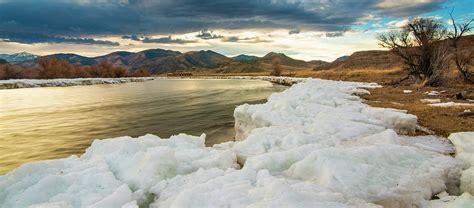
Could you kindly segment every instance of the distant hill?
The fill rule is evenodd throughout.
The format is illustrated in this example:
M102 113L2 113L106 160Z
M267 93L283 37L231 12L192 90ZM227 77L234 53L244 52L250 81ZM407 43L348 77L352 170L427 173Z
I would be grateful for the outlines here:
M36 55L25 52L20 52L22 53L6 54L0 54L0 59L7 60L5 61L12 62L20 62L24 61L31 60L35 59L37 57Z
M301 60L294 59L289 57L282 53L279 53L271 52L269 53L260 59L262 60L260 61L271 64L272 60L277 58L280 59L282 65L296 67L312 67L311 63Z
M231 61L231 59L223 55L210 50L205 51L196 51L188 52L183 54L178 52L180 54L168 54L167 56L148 59L133 65L133 68L144 68L154 73L160 73L178 71L182 71L198 69L205 69L218 68L223 66Z
M7 64L9 62L4 59L0 59L0 64Z
M234 57L232 58L235 60L254 60L259 58L256 56L242 54Z
M344 55L346 56L342 56L340 57L333 61L335 62L339 62L348 60L350 57L351 56Z
M315 67L323 64L327 64L328 62L317 60L307 62L302 60L294 59L282 53L271 52L262 57L256 57L251 59L241 58L236 59L236 57L233 58L234 62L228 64L216 72L231 73L249 72L253 72L272 71L272 61L275 59L279 59L281 68L285 71L311 70Z
M270 71L272 67L272 61L277 58L281 60L281 66L285 71L304 70L312 70L313 68L328 63L320 60L306 62L306 61L294 59L282 53L271 52L263 57L252 56L244 54L231 58L210 50L192 51L184 53L177 51L158 49L151 49L139 52L133 52L119 51L96 57L87 57L75 54L67 53L53 54L17 63L16 64L26 68L37 68L39 58L45 58L52 57L65 60L72 64L85 65L94 65L106 61L117 67L118 66L133 70L142 68L154 73L162 73L178 71L211 70L219 72L231 72L235 73L242 72L255 72Z
M59 59L67 60L68 62L72 64L89 65L94 65L98 63L94 58L91 58L70 53L61 53L59 54L55 54L44 56L45 57L49 57L49 58L53 57Z
M390 51L374 50L369 51L360 51L356 52L349 56L345 56L341 57L330 63L322 65L315 67L316 70L339 69L364 69L369 68L388 69L397 67L401 67L403 63L401 59Z
M324 65L330 63L325 61L319 60L314 60L307 62L311 64L311 66L316 67Z

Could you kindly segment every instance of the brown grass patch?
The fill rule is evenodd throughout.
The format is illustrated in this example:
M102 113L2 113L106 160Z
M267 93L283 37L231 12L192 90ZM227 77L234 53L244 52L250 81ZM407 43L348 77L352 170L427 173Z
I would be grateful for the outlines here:
M304 77L309 77L325 79L336 80L350 81L367 82L376 82L382 84L387 84L392 82L398 79L407 73L401 69L397 68L393 69L383 69L385 70L377 69L373 69L369 68L367 69L341 70L328 70L306 71L297 71L295 76Z
M401 109L408 110L408 113L413 114L417 116L419 125L426 127L433 131L438 135L447 136L452 133L466 131L474 131L474 115L469 115L463 114L463 110L470 110L474 113L474 107L471 106L467 107L463 106L451 107L433 107L419 101L426 98L437 99L441 99L441 102L468 102L463 100L456 100L455 95L461 91L465 96L472 97L474 96L474 86L464 85L462 86L455 86L447 88L432 88L426 87L422 88L410 87L403 87L385 86L382 88L374 89L370 90L371 94L362 96L370 106ZM424 93L431 90L442 91L446 91L437 96L429 96ZM407 94L403 93L403 90L411 90L414 92Z

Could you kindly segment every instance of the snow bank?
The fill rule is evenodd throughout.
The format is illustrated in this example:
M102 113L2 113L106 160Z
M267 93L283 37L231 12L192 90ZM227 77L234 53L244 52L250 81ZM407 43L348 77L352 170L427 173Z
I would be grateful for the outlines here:
M138 204L147 204L149 200L154 200L148 189L160 181L180 175L189 174L200 169L215 168L226 169L239 167L236 163L235 154L230 151L217 150L205 147L204 142L205 136L199 137L184 135L174 136L168 139L164 139L151 135L146 135L135 139L127 137L95 141L80 158L73 156L66 159L35 162L24 165L0 178L0 197L1 207L27 207L31 205L40 205L46 207L58 205L65 205L73 207L118 207L137 200Z
M411 137L397 134L415 131L417 118L400 110L369 107L356 94L370 93L362 88L380 87L375 84L327 81L317 79L299 80L292 87L281 93L273 94L265 104L239 106L235 110L237 141L204 147L205 136L195 137L182 134L165 139L150 135L137 138L125 137L94 141L82 156L26 164L4 176L0 176L0 207L128 207L282 207L425 207L432 204L449 202L429 202L431 196L446 191L451 194L459 193L458 185L462 164L448 155L454 151L448 140L433 136ZM464 203L465 195L456 199L451 203Z
M468 103L462 103L450 102L446 102L444 103L440 103L428 104L429 106L436 107L445 107L462 106L474 106L474 104Z
M270 96L267 103L258 105L243 105L236 108L234 113L236 133L236 139L241 140L245 139L253 129L268 126L277 126L290 127L290 129L299 129L298 131L321 133L325 133L330 136L345 139L357 136L379 132L388 128L392 128L401 133L414 132L416 127L417 120L416 116L410 115L404 111L393 109L371 107L361 102L361 99L353 94L363 94L368 93L368 91L356 88L363 87L368 88L381 87L373 84L350 82L343 82L320 80L313 80L298 84L283 92Z
M147 77L132 77L128 78L87 78L65 79L22 79L4 80L0 80L0 89L8 89L23 88L46 87L61 87L70 86L85 85L108 84L115 84L133 82L141 82L153 80L155 78Z

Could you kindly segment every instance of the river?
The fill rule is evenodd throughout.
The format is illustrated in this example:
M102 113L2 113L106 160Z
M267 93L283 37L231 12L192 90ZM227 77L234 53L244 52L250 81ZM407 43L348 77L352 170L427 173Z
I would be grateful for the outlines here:
M182 132L193 135L207 134L206 145L233 140L234 132L233 128L234 124L233 111L236 106L245 103L255 103L264 102L271 93L281 91L286 88L268 82L255 80L164 79L159 79L147 82L108 85L32 88L5 90L0 90L0 175L26 162L67 157L74 154L79 155L89 146L94 139L112 138L126 135L135 137L150 133L165 138Z

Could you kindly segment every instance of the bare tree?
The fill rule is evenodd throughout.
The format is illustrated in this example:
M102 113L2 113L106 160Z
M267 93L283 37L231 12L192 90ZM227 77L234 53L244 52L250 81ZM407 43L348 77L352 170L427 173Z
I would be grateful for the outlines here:
M463 35L467 33L473 29L470 25L474 20L472 19L468 22L457 25L453 17L453 11L451 11L450 16L452 23L453 28L453 32L448 35L448 37L451 41L451 45L454 49L454 59L456 66L458 70L462 75L465 81L472 83L474 83L474 71L469 70L470 64L474 58L474 53L468 50L466 51L461 51L458 46L459 46L459 41Z
M383 47L391 49L394 53L403 59L407 69L409 71L409 75L402 80L406 79L410 76L414 76L417 78L422 80L425 85L438 85L440 82L440 75L446 68L447 64L441 64L441 62L446 60L446 55L439 54L447 52L444 50L440 50L440 46L439 41L445 39L447 36L447 30L443 23L433 18L422 18L418 17L410 20L408 24L403 27L400 31L395 31L379 34L377 37L379 44Z
M278 58L274 58L272 61L272 70L271 75L276 76L280 76L282 72L281 65L280 67L281 63L281 60Z
M433 49L433 53L431 57L430 63L433 70L433 71L430 78L429 79L425 79L423 85L438 86L442 85L442 81L443 73L449 70L450 60L450 55L448 52L449 47L447 43L445 42L440 42L438 46Z
M9 64L5 64L7 65L0 66L0 80L6 79L4 80L13 79L20 79L22 74L21 75L21 70L14 66Z

